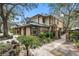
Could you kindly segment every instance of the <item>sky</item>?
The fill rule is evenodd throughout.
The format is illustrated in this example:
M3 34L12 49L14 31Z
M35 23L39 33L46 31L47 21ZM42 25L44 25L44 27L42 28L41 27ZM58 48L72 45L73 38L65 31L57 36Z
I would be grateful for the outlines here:
M34 9L29 12L28 12L27 16L33 16L34 15L43 13L44 14L48 14L49 13L49 9L47 4L42 4L41 2L38 6L38 8Z
M29 11L28 13L28 11L24 11L25 17L31 17L37 14L48 14L50 9L49 8L47 4L45 3L39 3L37 8L34 9ZM21 21L23 19L19 18L19 20L13 20L16 22Z

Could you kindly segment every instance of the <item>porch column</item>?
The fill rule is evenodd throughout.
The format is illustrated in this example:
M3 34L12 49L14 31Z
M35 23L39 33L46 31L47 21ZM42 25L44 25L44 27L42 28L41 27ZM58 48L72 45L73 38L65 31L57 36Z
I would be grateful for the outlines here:
M56 28L55 33L55 38L58 39L59 38L58 35L58 30L60 29Z
M55 38L58 39L58 31L55 31Z
M27 27L26 30L26 35L31 35L31 32L30 27Z
M22 27L21 30L21 35L24 35L24 32Z

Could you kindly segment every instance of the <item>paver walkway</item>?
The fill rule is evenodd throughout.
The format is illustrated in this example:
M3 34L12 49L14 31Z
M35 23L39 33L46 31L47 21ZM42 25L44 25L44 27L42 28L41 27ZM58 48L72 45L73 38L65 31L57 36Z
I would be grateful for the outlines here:
M64 36L62 36L62 39L59 39L52 42L48 44L46 44L39 48L32 50L33 55L38 56L53 56L53 54L48 51L50 51L56 48L65 42Z
M65 42L67 43L62 43L64 44L60 45L60 47L56 48L58 50L62 52L63 52L63 56L79 56L79 50L74 44L70 42L69 43Z
M32 51L35 56L54 56L56 55L54 54L58 55L56 56L61 56L59 55L57 53L62 53L64 55L61 55L62 56L79 56L79 50L78 47L77 49L75 45L74 47L74 44L70 42L68 44L65 40L65 36L62 36L62 39L56 40L48 44L43 45L43 46ZM55 52L55 54L53 53L51 53L55 51L56 51L58 52Z

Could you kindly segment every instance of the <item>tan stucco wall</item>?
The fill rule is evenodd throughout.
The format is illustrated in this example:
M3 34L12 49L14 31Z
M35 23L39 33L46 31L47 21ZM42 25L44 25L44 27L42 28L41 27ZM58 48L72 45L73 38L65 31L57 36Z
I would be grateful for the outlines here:
M62 28L63 27L63 23L61 22L59 22L58 27Z
M30 20L36 22L38 23L38 17L34 17Z
M38 22L38 17L34 17L30 20L38 23L39 22L41 24L43 24L42 19L44 18L40 17L39 16L39 20Z
M27 27L26 30L26 35L30 35L30 27Z
M24 32L22 27L21 30L21 35L24 35Z
M56 18L55 20L55 24L57 24L57 22L59 22Z
M47 18L49 17L45 18L45 24L48 25L49 25L49 18Z
M41 33L42 32L48 31L48 28L41 27L39 28Z
M42 19L44 18L40 17L39 18L39 23L42 24L43 24L43 20Z

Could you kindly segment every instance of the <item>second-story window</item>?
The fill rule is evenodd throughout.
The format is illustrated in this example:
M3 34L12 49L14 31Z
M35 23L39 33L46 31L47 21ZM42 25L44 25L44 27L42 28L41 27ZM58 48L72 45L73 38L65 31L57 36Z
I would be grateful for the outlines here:
M43 18L43 23L45 23L45 18Z

